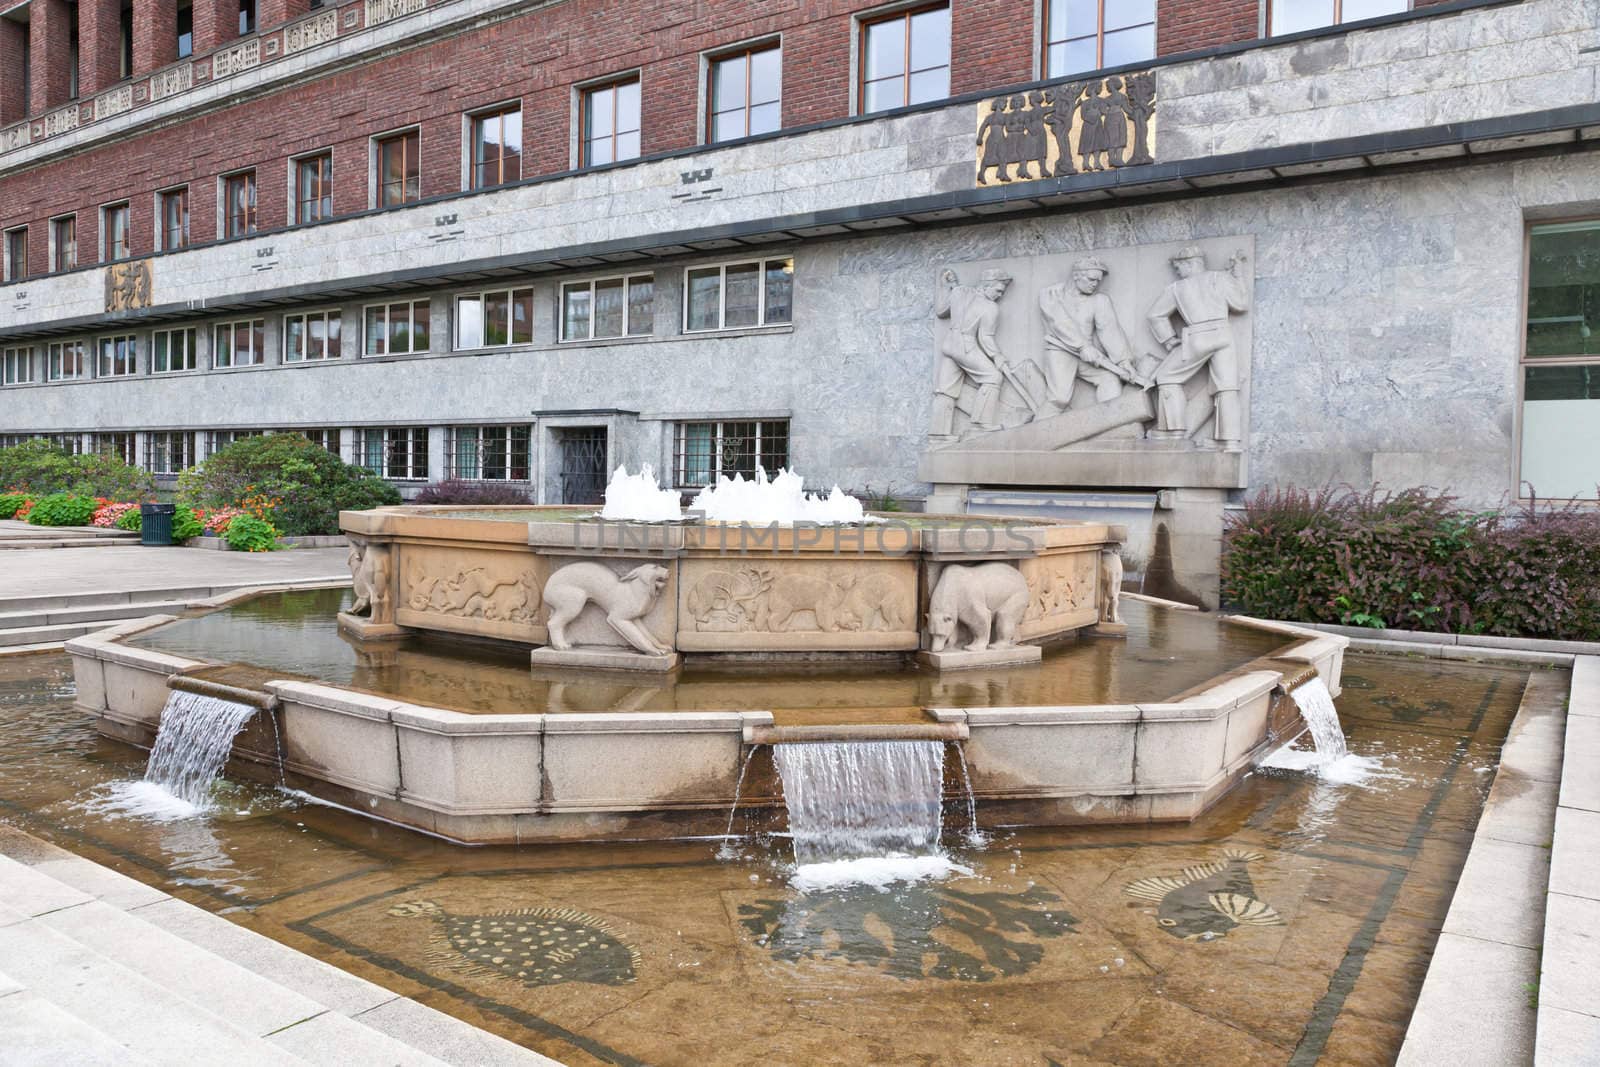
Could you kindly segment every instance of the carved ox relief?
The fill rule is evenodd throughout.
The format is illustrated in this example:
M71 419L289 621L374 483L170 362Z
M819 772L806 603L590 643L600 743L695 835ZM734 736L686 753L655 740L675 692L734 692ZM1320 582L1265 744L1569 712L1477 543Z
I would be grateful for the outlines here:
M539 588L533 575L528 572L517 573L497 572L483 566L459 570L452 574L426 575L421 572L421 565L414 557L408 560L407 589L407 607L414 611L493 621L530 624L536 621L541 603Z
M860 573L852 567L820 572L776 569L768 567L747 567L736 570L709 570L691 585L684 605L699 632L826 632L903 631L909 627L909 616L896 580L882 572Z

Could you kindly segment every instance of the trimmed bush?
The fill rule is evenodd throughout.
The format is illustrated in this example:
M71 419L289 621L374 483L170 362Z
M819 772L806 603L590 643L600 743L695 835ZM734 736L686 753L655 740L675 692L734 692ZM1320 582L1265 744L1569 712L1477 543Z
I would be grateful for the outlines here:
M276 548L278 533L270 523L251 515L245 514L235 516L228 525L224 538L232 549L241 551L256 552L270 551Z
M38 495L60 493L120 500L151 499L155 482L149 473L125 463L117 456L96 454L72 455L42 440L32 440L10 448L0 449L0 485Z
M99 505L99 501L92 497L76 496L65 493L56 493L40 498L28 514L27 520L30 525L56 527L89 526Z
M1507 512L1476 512L1460 508L1453 497L1425 489L1365 493L1327 488L1318 491L1276 490L1255 495L1240 515L1230 517L1223 538L1222 594L1225 601L1247 613L1282 619L1386 628L1576 640L1600 640L1600 514L1577 506L1529 505Z
M172 532L174 541L181 542L201 535L204 531L202 523L194 510L184 505L179 505L174 510Z
M27 493L0 493L0 520L12 519L16 514L30 499Z
M177 492L180 502L202 509L241 508L272 524L284 535L337 535L340 510L363 510L402 502L399 493L391 485L361 467L346 464L330 452L299 434L272 434L242 439L215 453L202 464L180 474Z
M533 499L529 493L517 485L497 482L481 482L458 479L447 479L440 482L426 486L415 497L411 503L423 505L508 506L533 504Z
M136 507L123 513L116 521L115 525L117 529L127 531L138 532L142 530L142 511Z

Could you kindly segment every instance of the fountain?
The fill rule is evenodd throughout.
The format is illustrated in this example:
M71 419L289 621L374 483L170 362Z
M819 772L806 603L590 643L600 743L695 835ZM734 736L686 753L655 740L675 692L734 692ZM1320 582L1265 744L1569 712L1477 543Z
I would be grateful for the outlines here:
M1123 531L1103 523L928 515L864 515L841 493L809 497L792 471L720 484L701 500L715 516L759 516L767 525L692 516L678 521L611 521L569 508L392 507L340 516L352 543L353 598L274 627L256 610L278 594L241 592L239 605L187 620L156 616L71 641L79 703L110 736L149 746L156 738L169 686L196 685L195 672L229 679L235 701L271 709L233 742L234 766L370 815L466 842L728 835L737 810L770 811L788 797L801 864L826 857L836 834L876 834L845 798L919 767L919 801L894 791L896 818L936 810L943 781L928 753L958 741L964 782L968 825L1131 823L1193 819L1319 715L1281 698L1288 680L1314 668L1335 696L1346 639L1280 623L1215 619L1140 600L1121 606L1116 555ZM612 480L622 510L667 518L666 491L622 469ZM916 855L917 841L893 839L883 848Z
M1347 746L1332 695L1322 678L1317 675L1289 688L1289 694L1297 705L1312 737L1318 757L1325 763L1332 763L1349 756Z

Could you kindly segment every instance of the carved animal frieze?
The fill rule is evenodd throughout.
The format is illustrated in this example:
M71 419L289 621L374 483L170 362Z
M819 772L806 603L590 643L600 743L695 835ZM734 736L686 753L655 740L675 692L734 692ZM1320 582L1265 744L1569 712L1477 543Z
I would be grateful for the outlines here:
M565 630L590 603L599 607L610 627L630 645L645 655L665 655L673 651L657 641L640 622L653 609L669 579L669 570L658 564L643 564L619 575L603 564L595 562L577 562L557 570L545 584L544 599L550 611L547 627L550 646L564 652L572 647Z
M1095 594L1094 574L1098 561L1091 563L1092 556L1082 554L1040 558L1024 568L1030 596L1024 620L1033 621L1055 615L1075 613L1093 606Z
M994 648L1014 647L1017 628L1030 602L1030 590L1020 571L1008 563L991 562L969 565L948 565L943 569L931 595L927 620L930 650L936 652L951 650L976 652Z
M694 619L696 629L702 631L735 632L750 629L758 613L758 605L772 588L774 576L770 569L749 567L737 571L721 570L709 571L696 581L688 594L686 603L688 615Z
M710 570L693 582L685 601L688 615L694 619L694 629L701 632L814 632L901 631L910 629L909 599L893 576L879 571L864 574L857 568L787 570L764 567L747 567L736 570Z
M889 574L880 573L869 574L857 580L844 596L839 617L841 628L848 630L889 631L905 631L910 625L898 584Z
M460 617L529 624L536 620L540 604L540 594L532 573L507 574L476 566L447 576L423 576L413 568L407 604L412 610Z

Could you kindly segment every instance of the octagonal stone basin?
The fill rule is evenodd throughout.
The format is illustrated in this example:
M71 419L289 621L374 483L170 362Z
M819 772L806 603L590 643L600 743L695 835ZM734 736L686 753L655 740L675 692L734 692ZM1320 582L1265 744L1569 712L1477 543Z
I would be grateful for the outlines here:
M942 673L907 661L801 666L699 664L667 676L534 669L520 647L418 635L374 646L343 634L334 619L348 591L319 592L245 592L226 607L180 620L166 615L135 621L70 642L80 706L106 734L149 748L174 677L199 677L259 693L271 710L257 714L234 744L230 774L288 783L328 802L466 843L711 836L725 832L736 798L748 824L782 826L781 788L763 740L794 726L845 739L893 726L900 735L935 737L960 744L982 826L1191 820L1270 753L1305 729L1285 682L1314 668L1337 694L1345 639L1283 624L1214 617L1127 597L1125 638L1075 637L1050 646L1034 666ZM960 760L950 759L944 795L955 811L966 810Z

